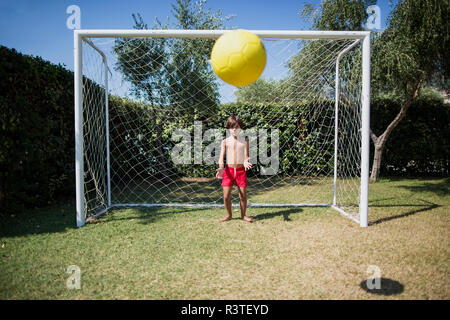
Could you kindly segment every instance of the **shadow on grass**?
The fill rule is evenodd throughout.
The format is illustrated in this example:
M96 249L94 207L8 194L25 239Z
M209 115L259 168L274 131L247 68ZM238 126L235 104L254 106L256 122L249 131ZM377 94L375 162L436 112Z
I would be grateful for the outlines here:
M404 291L404 285L397 281L387 278L373 278L365 280L360 283L360 287L367 292L372 294L389 296L399 294Z
M37 209L32 209L14 216L4 216L0 221L0 237L17 237L29 235L64 232L71 229L76 229L75 207L71 205L55 204L50 207Z
M169 218L177 214L189 213L194 211L196 212L204 210L210 210L215 209L210 207L194 207L196 208L189 207L154 207L150 208L146 207L117 207L109 210L107 214L99 217L95 219L90 222L92 224L109 222L116 221L128 221L132 219L138 220L143 224L148 224L153 223L161 219L165 218ZM115 212L119 210L126 210L129 209L133 209L133 216L121 217L116 215Z
M388 208L397 207L422 207L415 210L413 210L403 213L391 216L381 218L374 221L371 221L367 224L370 226L389 221L396 219L403 218L414 215L421 212L429 211L442 206L434 203L428 202L430 201L420 200L427 203L426 205L414 204L406 204L384 205L369 205L369 207L384 207Z
M74 206L60 205L56 205L51 207L30 210L14 217L8 216L3 217L0 221L0 237L17 237L29 235L48 234L52 233L65 232L72 229L78 229L76 225L75 210ZM212 208L201 207L197 208L179 207L156 207L152 208L140 207L133 207L133 214L126 217L114 214L118 210L129 209L125 207L123 208L112 208L106 214L102 215L85 225L103 223L108 223L112 221L128 221L132 219L138 220L143 224L148 224L164 218L168 218L176 214L188 213L194 211L207 210L211 210Z
M426 192L433 193L438 196L450 196L450 180L448 179L444 179L438 183L422 182L418 185L400 185L397 187L402 188L403 188L413 192L418 193Z
M114 211L119 210L128 209L125 207L122 208L115 208L110 210L106 216L101 216L91 222L92 224L109 222L114 221L128 221L132 219L138 219L143 224L153 223L160 219L167 218L177 214L196 212L204 210L222 210L225 215L225 208L198 207L194 208L184 207L156 207L152 208L140 207L133 207L133 211L136 214L132 217L119 217L114 215ZM261 220L268 219L279 216L283 216L283 221L291 221L289 215L302 212L303 210L299 208L291 208L287 209L283 208L283 209L268 213L252 216L255 222ZM236 212L232 219L240 219L240 212L236 217ZM276 208L271 208L272 210L276 210Z
M119 217L114 215L114 211L127 208L117 208L110 210L106 216L101 216L97 219L90 222L91 224L115 221L128 221L132 219L138 219L143 224L153 223L160 219L167 218L177 214L196 212L203 210L222 210L225 215L225 208L197 207L198 208L181 207L156 207L152 208L138 207L133 207L133 211L136 214L132 217ZM302 212L303 210L299 208L293 208L277 210L275 208L271 208L275 212L266 213L252 216L255 222L279 216L283 216L283 221L291 221L289 215ZM232 219L235 220L240 219L240 213L235 214Z
M179 203L184 203L188 202L195 203L217 203L221 204L223 195L222 191L221 180L217 179L210 179L200 180L200 177L197 182L193 177L191 180L185 180L179 178L171 180L168 185L159 180L145 180L128 182L124 185L117 184L112 193L117 201L124 203L170 203L174 202ZM249 178L249 182L248 193L253 197L261 195L276 189L291 185L294 180L296 185L306 185L310 186L318 183L314 177L298 181L293 178L288 179L275 176L267 179L257 178ZM237 189L234 187L233 195L233 199L237 200Z
M299 213L303 211L301 208L291 208L289 209L283 209L279 211L272 212L258 215L253 217L255 221L256 221L273 218L273 217L282 216L284 221L291 221L290 217L288 216L291 214Z

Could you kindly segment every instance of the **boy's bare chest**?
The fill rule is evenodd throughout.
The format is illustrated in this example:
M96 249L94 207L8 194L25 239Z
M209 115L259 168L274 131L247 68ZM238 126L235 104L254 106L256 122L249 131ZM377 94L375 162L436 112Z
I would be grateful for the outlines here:
M228 151L236 150L235 151L241 150L245 148L245 143L242 142L237 140L233 140L229 141L226 141L226 147Z

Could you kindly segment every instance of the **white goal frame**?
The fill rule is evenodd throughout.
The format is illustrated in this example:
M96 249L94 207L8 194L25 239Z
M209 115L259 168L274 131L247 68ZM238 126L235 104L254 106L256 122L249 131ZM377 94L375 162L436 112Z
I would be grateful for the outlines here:
M249 203L248 207L283 207L320 206L330 207L357 222L362 227L368 227L369 166L370 123L370 31L307 31L285 30L248 30L261 38L272 38L305 40L322 39L351 39L355 40L351 45L340 52L336 60L336 70L338 71L340 58L358 43L362 41L362 59L361 122L361 152L359 214L359 221L337 206L336 201L337 159L337 139L335 139L334 182L334 196L333 203L301 204L267 204ZM92 43L87 38L127 37L144 38L201 38L216 39L230 30L74 30L74 92L75 114L75 169L76 191L76 221L78 228L86 223L86 218L84 198L84 154L83 125L83 97L82 42L84 41L100 53L105 63L106 82L105 87L106 103L105 107L106 125L105 131L109 133L108 122L108 67L105 54ZM109 153L109 137L107 133L106 137L107 159L107 208L96 215L104 214L108 209L115 207L142 206L152 207L163 206L180 206L185 207L200 206L223 207L223 205L166 203L167 204L111 204ZM338 123L337 115L339 110L338 99L335 99L335 137L337 137ZM336 83L339 83L339 72L336 72ZM339 94L339 86L336 86L336 98Z

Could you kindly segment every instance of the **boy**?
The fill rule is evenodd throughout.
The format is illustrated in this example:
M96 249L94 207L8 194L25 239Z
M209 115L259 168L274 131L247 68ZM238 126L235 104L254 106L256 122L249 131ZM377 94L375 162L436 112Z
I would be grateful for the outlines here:
M227 216L220 219L222 222L231 220L232 216L231 191L235 181L239 191L241 214L242 219L248 222L253 222L252 218L245 215L247 206L247 197L246 193L247 181L246 170L252 169L252 165L249 161L249 144L247 140L239 136L239 132L244 128L242 120L238 116L232 115L226 120L226 127L230 134L228 138L224 139L221 144L221 150L219 160L219 167L216 171L216 178L222 179L222 183L224 199L224 204L227 212ZM226 153L227 165L224 167L224 157Z

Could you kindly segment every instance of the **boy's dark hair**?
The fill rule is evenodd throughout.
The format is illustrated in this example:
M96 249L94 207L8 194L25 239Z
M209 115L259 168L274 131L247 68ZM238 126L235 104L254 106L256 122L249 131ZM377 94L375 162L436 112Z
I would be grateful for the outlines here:
M235 128L238 126L242 129L244 129L244 125L242 119L240 119L240 117L236 115L231 115L226 121L226 129Z

